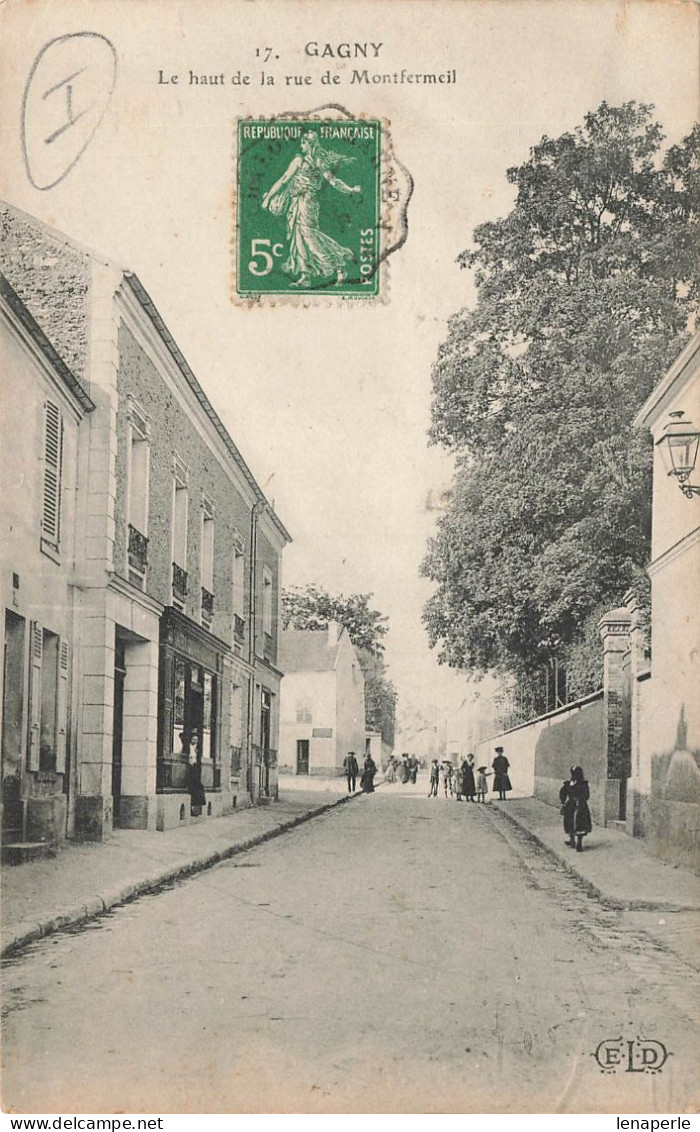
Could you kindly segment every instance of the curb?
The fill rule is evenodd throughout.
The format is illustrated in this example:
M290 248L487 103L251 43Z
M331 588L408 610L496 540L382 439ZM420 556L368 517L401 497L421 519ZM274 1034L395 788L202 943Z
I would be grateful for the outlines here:
M504 809L499 808L494 811L524 832L544 851L564 867L568 873L578 879L587 891L603 903L608 908L627 911L693 912L700 911L700 905L660 900L626 899L608 895L592 881L582 875L571 863L571 859L553 849L544 841L521 819Z
M60 911L44 921L22 920L8 935L0 950L0 959L10 957L29 944L60 931L99 917L116 907L133 901L164 886L206 870L219 863L275 838L361 795L358 793L329 802L290 819L271 829L198 858L187 860L178 865L166 867L162 872L112 888L89 898L85 902Z

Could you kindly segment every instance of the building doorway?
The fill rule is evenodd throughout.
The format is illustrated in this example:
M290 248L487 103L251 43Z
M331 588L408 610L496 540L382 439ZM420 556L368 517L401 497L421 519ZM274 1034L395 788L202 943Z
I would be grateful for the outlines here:
M21 798L21 783L23 760L23 747L25 700L25 619L6 609L3 668L2 739L2 800L3 804L2 835L4 842L21 841L23 832L23 810Z
M260 777L259 786L261 795L269 796L269 771L271 724L271 692L263 687L261 696L260 742L261 752Z
M112 786L113 808L113 824L118 827L120 823L121 813L122 779L122 750L124 707L124 686L126 674L125 647L124 639L120 637L118 628L115 633L114 705L112 759Z
M309 740L297 740L297 762L296 773L299 775L309 775Z

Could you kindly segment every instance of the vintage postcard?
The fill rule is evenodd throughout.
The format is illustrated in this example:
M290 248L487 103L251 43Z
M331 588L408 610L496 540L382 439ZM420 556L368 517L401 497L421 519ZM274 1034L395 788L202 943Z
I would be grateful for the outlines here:
M571 1114L664 1115L679 1132L697 1109L700 736L697 689L700 496L698 7L687 0L8 0L0 5L0 440L3 1058L2 1109L13 1116L142 1113L145 1121L192 1114Z

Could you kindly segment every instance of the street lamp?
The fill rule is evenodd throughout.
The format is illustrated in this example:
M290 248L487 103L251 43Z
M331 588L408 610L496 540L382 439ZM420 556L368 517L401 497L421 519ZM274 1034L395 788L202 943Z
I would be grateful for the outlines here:
M687 481L695 469L700 441L700 432L694 428L691 422L683 420L683 411L675 411L670 414L671 418L657 444L665 467L669 476L675 476L682 492L688 499L700 493L700 486L691 485Z

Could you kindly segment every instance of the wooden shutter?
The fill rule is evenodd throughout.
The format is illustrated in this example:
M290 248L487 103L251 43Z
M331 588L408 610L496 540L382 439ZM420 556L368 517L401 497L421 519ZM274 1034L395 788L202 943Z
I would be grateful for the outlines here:
M68 696L69 646L66 641L61 641L59 648L59 665L57 695L56 757L56 772L64 774L66 766L67 718Z
M60 541L61 489L63 434L63 422L59 408L53 402L45 401L44 453L44 473L42 519L42 537L50 545L57 549Z
M29 698L29 739L27 757L27 769L33 771L39 770L40 764L41 719L42 682L43 638L43 627L37 622L32 622L30 636L30 675Z

